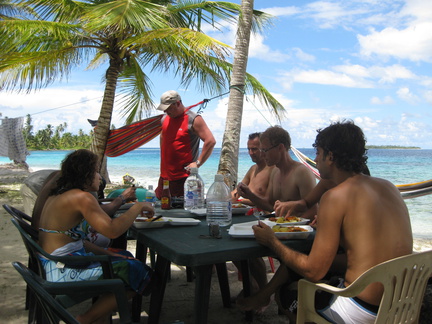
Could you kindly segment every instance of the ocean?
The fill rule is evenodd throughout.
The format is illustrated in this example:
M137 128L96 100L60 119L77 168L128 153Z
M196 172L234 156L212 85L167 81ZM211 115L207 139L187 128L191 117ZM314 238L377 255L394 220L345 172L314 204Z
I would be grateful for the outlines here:
M368 166L372 175L386 179L395 184L407 184L432 179L432 150L402 149L369 149L368 154ZM121 183L123 175L128 174L134 177L137 185L147 187L151 183L155 188L159 177L160 159L159 148L140 148L121 156L113 158L108 158L108 170L111 181ZM432 224L431 219L432 195L425 196L405 200L409 210L412 224L413 234L417 239L432 239ZM58 169L62 160L71 151L31 151L26 160L32 172L42 169ZM198 170L204 181L207 190L212 183L218 168L220 153L220 148L215 148L211 158ZM241 148L239 154L239 166L238 175L239 182L252 164L246 148ZM303 153L313 159L315 155L314 149L298 149ZM6 157L0 157L0 164L12 162Z

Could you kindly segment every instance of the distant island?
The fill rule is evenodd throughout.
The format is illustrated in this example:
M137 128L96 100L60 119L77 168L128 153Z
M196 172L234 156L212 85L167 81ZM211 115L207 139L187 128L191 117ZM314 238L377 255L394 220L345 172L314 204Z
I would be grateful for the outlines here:
M421 149L421 147L410 146L406 146L390 145L367 145L366 148L369 149Z

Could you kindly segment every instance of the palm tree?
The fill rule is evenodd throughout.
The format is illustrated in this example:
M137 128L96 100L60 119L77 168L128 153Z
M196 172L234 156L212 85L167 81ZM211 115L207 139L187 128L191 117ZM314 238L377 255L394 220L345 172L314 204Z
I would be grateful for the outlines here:
M238 28L236 40L233 69L231 79L231 84L226 122L222 145L221 154L219 163L218 172L225 175L225 180L232 190L237 182L239 142L240 138L240 133L242 118L243 107L245 88L246 71L248 58L250 36L252 29L253 12L254 0L242 0L241 7L241 13L238 20ZM276 111L276 117L280 119L280 114Z
M227 60L229 47L203 33L201 26L206 23L217 27L217 20L233 22L240 11L240 5L218 1L110 0L67 1L62 0L20 0L20 4L34 10L41 17L36 20L0 20L0 89L26 89L41 88L69 74L73 68L79 67L83 61L88 61L88 68L93 68L104 63L108 64L104 79L105 87L97 128L95 129L92 150L103 158L109 132L114 103L118 86L127 123L140 119L154 107L152 100L151 84L144 69L166 73L172 72L180 77L182 86L189 86L193 80L201 90L206 90L211 94L221 93L229 83L232 66ZM284 108L277 101L253 76L247 75L246 83L253 93L263 98L264 102L276 114ZM253 23L257 31L269 21L269 15L255 10Z

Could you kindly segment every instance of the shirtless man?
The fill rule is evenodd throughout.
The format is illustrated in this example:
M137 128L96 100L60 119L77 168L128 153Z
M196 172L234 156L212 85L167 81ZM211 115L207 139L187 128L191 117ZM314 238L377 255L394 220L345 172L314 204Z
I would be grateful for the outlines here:
M247 184L240 183L237 188L238 194L243 197L250 199L254 205L263 210L272 211L277 200L282 201L300 200L308 194L313 189L316 184L314 176L304 165L292 159L289 154L291 143L289 133L279 126L268 127L268 129L260 135L260 151L263 156L267 166L276 166L271 172L267 190L264 196L257 195Z
M269 128L260 135L260 151L263 156L267 166L271 167L275 166L271 172L267 189L264 196L261 196L252 191L250 186L240 183L237 188L239 195L246 198L250 199L253 204L263 210L268 211L272 211L274 205L277 200L285 201L302 199L306 195L313 189L316 183L314 176L305 166L291 158L288 152L291 146L291 140L288 132L279 126L274 126ZM252 292L258 292L257 288L262 289L267 285L267 279L264 261L260 258L248 260L252 276L258 285L252 286ZM271 299L267 299L267 303L260 303L250 309L254 309L261 313L269 303ZM316 211L312 207L311 211ZM240 304L242 299L240 298Z
M340 245L345 249L347 258L346 271L340 286L347 287L364 272L377 264L394 258L412 253L413 240L408 210L397 188L386 180L368 176L361 173L362 167L366 161L365 138L360 128L348 121L335 123L318 132L314 145L317 151L315 160L322 178L332 180L337 186L328 190L322 196L319 209L317 230L311 252L307 255L295 251L282 244L276 237L270 227L262 223L253 227L255 237L259 243L272 249L278 256L282 263L310 281L316 282L322 279L330 268ZM337 297L318 310L321 315L332 321L339 317L339 321L360 323L373 323L376 317L376 311L381 299L383 291L381 284L376 283L368 286L356 297L361 302L362 306L352 298Z
M251 166L241 182L242 183L249 186L249 189L261 197L265 196L271 173L275 166L267 166L267 165L260 150L260 133L256 132L249 135L247 144L248 152L252 160L255 164ZM249 266L251 275L253 279L252 290L257 291L267 284L266 266L264 260L261 258L249 259ZM233 203L239 202L243 204L252 206L254 204L248 199L244 199L239 200L240 196L237 191L237 189L232 191ZM235 261L235 265L240 269L240 263Z
M271 172L275 166L267 166L262 154L260 151L260 133L256 132L249 135L247 145L248 153L255 164L250 167L246 174L241 182L242 183L249 186L250 190L255 193L259 196L264 197L267 189ZM240 199L239 201L240 196L237 191L237 189L232 191L233 202L239 202L246 205L254 205L249 199Z

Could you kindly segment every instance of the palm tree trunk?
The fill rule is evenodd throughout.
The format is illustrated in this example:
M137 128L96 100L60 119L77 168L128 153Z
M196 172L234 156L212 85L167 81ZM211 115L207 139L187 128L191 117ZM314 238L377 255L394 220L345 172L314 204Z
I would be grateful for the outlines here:
M224 133L220 158L218 172L225 175L225 180L232 190L237 182L238 174L238 161L239 145L243 106L244 97L245 79L247 65L253 9L254 0L242 0L241 8L242 12L239 18L232 75L225 131Z
M107 182L110 183L107 167L105 153L106 146L111 124L112 114L114 105L117 82L120 70L120 66L116 63L114 59L110 59L110 65L107 70L106 77L106 81L103 99L101 109L96 128L95 128L91 146L91 151L97 154L101 162L100 172Z

